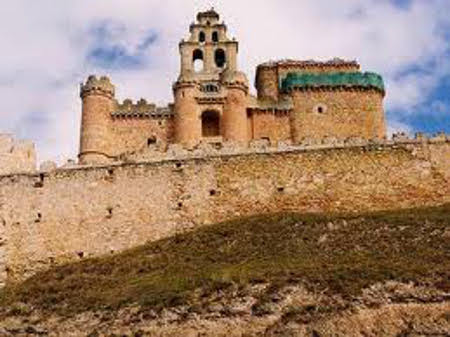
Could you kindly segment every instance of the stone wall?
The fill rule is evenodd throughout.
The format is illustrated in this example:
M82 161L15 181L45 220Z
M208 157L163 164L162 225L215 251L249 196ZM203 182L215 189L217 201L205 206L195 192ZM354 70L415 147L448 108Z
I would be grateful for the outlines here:
M1 222L0 267L0 282L19 280L51 265L120 251L143 243L227 219L255 214L286 211L311 212L348 211L352 212L442 204L450 201L450 142L445 137L436 141L404 141L360 146L348 144L336 144L269 149L264 147L253 149L253 153L203 156L141 163L124 163L110 166L61 169L48 173L13 175L0 177Z
M173 118L164 118L114 118L111 129L111 137L109 153L114 156L117 156L124 153L139 150L155 142L163 144L168 144L171 139L173 132Z
M289 111L277 112L279 111L257 111L253 110L253 113L249 117L249 135L250 139L268 139L272 142L277 142L282 141L286 142L291 140L291 124Z
M24 141L16 140L10 135L4 134L0 134L0 175L4 175L14 173L25 173L34 172L36 169L36 154L34 144L30 141Z
M293 138L294 142L299 142L303 139L308 138L322 139L328 137L342 138L355 137L370 139L379 138L383 138L386 134L383 103L383 94L374 90L359 89L335 90L297 90L292 92L294 106L293 117Z

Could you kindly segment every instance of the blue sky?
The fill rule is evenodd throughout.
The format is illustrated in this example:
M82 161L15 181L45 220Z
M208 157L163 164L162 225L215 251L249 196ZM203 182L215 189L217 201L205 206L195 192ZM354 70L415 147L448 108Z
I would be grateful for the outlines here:
M360 61L363 71L374 71L384 76L387 89L385 105L390 133L403 130L411 134L420 130L431 134L441 131L450 132L450 15L450 0L292 0L247 1L114 0L40 1L17 0L3 4L0 25L0 44L5 47L0 55L0 98L2 102L0 132L14 133L17 137L30 139L36 142L40 160L55 160L60 162L77 157L81 106L79 96L79 84L91 74L109 75L117 88L117 96L120 101L129 97L136 100L142 97L159 104L166 104L172 101L171 84L177 78L179 66L178 41L188 35L189 24L194 20L197 12L214 5L228 25L231 34L240 41L240 66L253 82L255 68L261 62L284 58L325 60L337 57Z

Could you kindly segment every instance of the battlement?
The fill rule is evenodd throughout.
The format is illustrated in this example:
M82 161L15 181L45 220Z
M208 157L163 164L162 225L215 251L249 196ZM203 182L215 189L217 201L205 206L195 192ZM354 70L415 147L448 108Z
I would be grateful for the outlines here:
M122 104L118 104L117 107L110 115L114 118L172 118L174 115L172 106L170 105L166 107L158 107L152 103L148 103L145 99L141 99L135 103L130 99L125 99Z
M412 145L441 144L450 143L450 136L442 132L432 136L427 136L421 133L417 133L413 138L408 137L405 133L397 133L392 136L392 139L376 139L368 140L363 138L353 137L339 139L334 137L328 137L319 139L309 138L303 138L299 144L293 144L289 141L273 143L266 139L254 140L247 146L234 142L211 141L203 142L192 148L184 146L180 144L171 144L162 147L156 145L141 150L125 153L116 158L115 163L124 163L131 162L135 163L144 162L160 162L178 160L198 159L211 157L244 156L251 156L257 154L265 154L291 152L312 152L320 150L336 150L352 148L374 148L387 150L394 149L399 146Z
M115 88L108 77L103 76L98 79L95 75L90 75L85 83L80 85L80 97L83 98L89 95L101 95L105 96L109 98L114 98L115 94Z
M278 68L283 69L288 68L303 69L309 71L312 69L320 69L324 70L335 69L347 69L355 71L359 71L360 67L359 63L355 60L344 60L339 58L335 58L327 61L305 60L298 60L288 59L268 61L257 66L257 72L265 68Z
M18 173L32 173L36 171L36 159L35 146L31 141L21 140L15 140L12 135L4 134L0 134L0 175L6 175Z

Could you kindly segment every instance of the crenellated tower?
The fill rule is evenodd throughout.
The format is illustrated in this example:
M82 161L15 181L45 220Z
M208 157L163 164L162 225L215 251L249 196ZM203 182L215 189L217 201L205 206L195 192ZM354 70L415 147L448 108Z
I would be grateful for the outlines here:
M115 98L115 88L108 77L104 77L98 78L94 76L90 76L85 84L81 85L80 95L82 100L82 115L80 141L80 147L79 160L81 164L87 163L91 164L100 163L108 162L108 150L111 140L109 135L111 131L111 114L114 110L116 105Z
M242 142L248 142L246 109L248 92L248 81L244 73L239 72L237 64L238 42L234 39L230 39L227 35L227 26L220 19L219 14L212 9L197 15L197 21L190 26L190 37L186 40L182 40L179 45L181 59L180 64L180 75L173 87L175 100L175 142L181 143L188 146L193 146L202 141L230 140Z

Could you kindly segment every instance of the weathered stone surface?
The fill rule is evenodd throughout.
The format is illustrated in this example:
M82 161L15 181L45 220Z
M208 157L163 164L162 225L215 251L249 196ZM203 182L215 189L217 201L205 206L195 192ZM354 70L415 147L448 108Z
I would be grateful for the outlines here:
M16 140L10 135L4 134L0 134L0 175L4 175L16 173L31 173L36 171L36 156L34 144L29 141L22 141Z
M450 201L450 142L431 143L411 141L407 143L388 142L384 144L359 146L347 145L340 147L323 145L291 147L283 150L265 147L257 151L248 148L239 154L197 150L171 149L173 156L147 162L132 162L106 166L61 168L56 171L38 175L20 175L0 177L0 218L4 224L1 228L5 244L0 247L3 258L1 269L9 272L3 274L1 282L18 280L55 264L119 251L201 226L236 217L271 212L291 211L306 212L348 211L353 212L442 204Z

